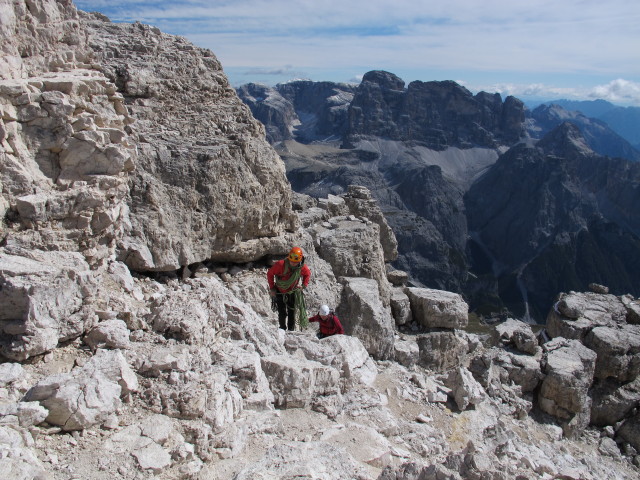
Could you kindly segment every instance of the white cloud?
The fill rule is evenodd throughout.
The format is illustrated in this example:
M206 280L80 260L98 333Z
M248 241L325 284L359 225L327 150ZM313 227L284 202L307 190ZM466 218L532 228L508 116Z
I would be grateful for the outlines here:
M345 70L344 82L359 72L380 68L393 72L421 70L425 75L413 79L430 80L429 71L455 72L455 77L473 78L490 74L497 79L509 78L509 74L531 78L526 86L499 86L503 91L536 90L554 90L549 85L558 74L584 78L584 84L593 86L609 78L628 78L632 85L640 79L640 3L627 0L537 0L533 2L506 0L448 0L444 2L420 0L230 0L75 0L79 7L88 10L98 9L115 20L140 21L157 25L166 32L183 35L198 45L212 50L226 68L281 70L278 66L289 65L294 71ZM602 86L604 93L631 99L638 97L625 86ZM557 95L569 96L571 92L558 89Z
M481 85L472 85L467 82L458 82L474 92L483 91L500 93L504 97L510 95L523 98L565 99L584 100L603 99L619 105L633 105L640 106L640 83L621 79L616 79L606 84L593 87L561 87L540 83L528 84L500 83Z
M633 82L622 79L617 79L605 85L596 86L589 94L589 98L599 98L611 101L613 103L640 105L640 83Z

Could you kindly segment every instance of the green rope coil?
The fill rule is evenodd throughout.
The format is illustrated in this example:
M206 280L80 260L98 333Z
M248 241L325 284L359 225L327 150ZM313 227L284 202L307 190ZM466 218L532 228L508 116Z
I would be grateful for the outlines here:
M294 299L294 308L300 329L300 330L308 328L309 323L308 316L306 308L306 304L303 291L302 289L297 289L293 291Z

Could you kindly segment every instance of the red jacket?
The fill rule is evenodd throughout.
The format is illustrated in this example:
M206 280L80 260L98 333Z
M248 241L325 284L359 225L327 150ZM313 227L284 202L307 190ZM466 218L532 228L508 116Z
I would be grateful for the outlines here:
M344 330L337 316L333 313L329 313L326 318L327 319L322 319L319 314L309 318L309 322L319 322L320 329L320 333L328 336L336 334L344 334Z
M276 288L275 282L276 277L286 281L292 274L293 270L290 268L286 275L284 274L285 264L285 260L279 260L272 267L268 269L267 274L268 283L270 289ZM310 279L311 273L310 269L303 263L301 270L300 280L302 281L302 286L306 287L308 284ZM292 285L289 289L283 290L277 289L282 293L291 291L298 287L299 282L296 282L296 284Z

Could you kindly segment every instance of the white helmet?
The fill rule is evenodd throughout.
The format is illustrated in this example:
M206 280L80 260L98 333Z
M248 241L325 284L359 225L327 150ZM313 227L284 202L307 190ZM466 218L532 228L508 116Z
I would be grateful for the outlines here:
M330 310L328 306L326 305L322 305L319 310L320 315L328 315L330 312Z

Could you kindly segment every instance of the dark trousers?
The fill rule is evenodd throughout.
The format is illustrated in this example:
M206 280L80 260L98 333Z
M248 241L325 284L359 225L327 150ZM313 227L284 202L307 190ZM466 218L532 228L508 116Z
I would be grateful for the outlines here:
M276 295L276 299L279 321L279 328L293 331L295 328L295 294L283 294L279 293Z

